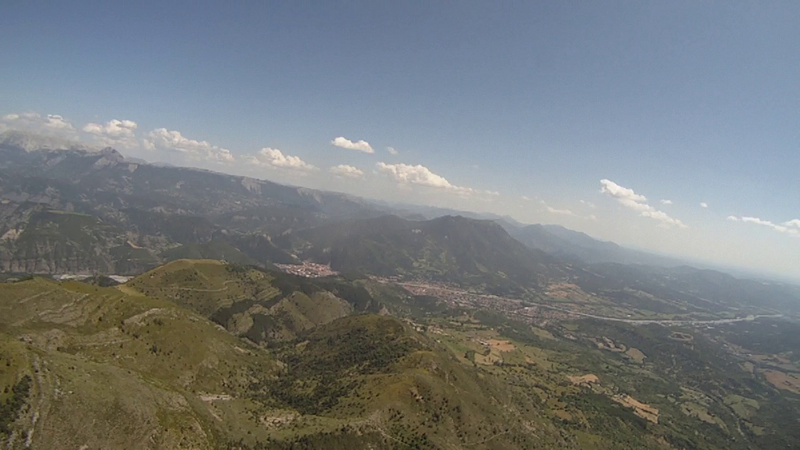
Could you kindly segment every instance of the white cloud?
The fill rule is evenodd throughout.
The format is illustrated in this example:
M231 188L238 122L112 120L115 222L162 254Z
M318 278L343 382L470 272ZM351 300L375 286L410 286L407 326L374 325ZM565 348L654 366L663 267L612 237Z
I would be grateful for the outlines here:
M645 202L648 200L642 195L636 194L633 190L621 186L607 179L603 179L601 182L601 192L609 195L619 200L628 200L632 202Z
M567 209L557 209L552 207L548 205L546 208L549 213L559 215L576 216L576 214L571 211Z
M741 220L745 222L753 223L761 225L770 226L775 226L772 222L753 217L742 217Z
M735 216L732 215L727 217L727 220L734 221L739 221L740 219L736 216Z
M198 141L184 137L179 131L169 130L165 128L160 128L149 132L142 141L143 146L149 150L162 150L178 152L193 160L204 160L225 163L231 162L235 159L229 150L213 145L206 141Z
M375 151L367 141L361 140L354 142L350 140L340 136L332 140L331 144L338 147L362 152L374 155Z
M664 199L660 200L660 203L664 205L672 205L673 203L673 201L668 199Z
M657 209L646 203L647 200L645 196L636 193L631 189L623 187L607 179L601 181L601 188L600 192L608 195L616 199L619 203L625 207L639 212L641 216L653 219L659 221L664 226L674 226L680 228L689 228L679 220L671 217L667 214Z
M708 204L704 202L701 202L699 205L703 208L708 208Z
M257 166L283 169L307 172L318 170L315 166L307 163L297 156L285 155L278 149L268 148L263 148L255 155L249 157L249 162Z
M580 200L580 203L588 207L593 209L597 207L596 206L594 203L583 200Z
M651 218L660 221L666 225L675 226L679 228L688 228L680 220L673 218L669 216L665 213L661 211L655 210L648 210L641 213L642 216Z
M754 217L740 217L741 222L751 223L771 228L776 231L794 236L800 237L800 219L791 220L780 225L767 220Z
M114 119L103 125L95 123L90 123L83 127L83 131L93 136L94 140L105 146L119 146L127 148L137 147L139 144L136 138L135 133L138 125L134 121L128 120L118 120Z
M784 233L790 231L787 227L775 224L770 221L754 217L742 217L741 219L743 222L752 223L759 225L766 226L772 228L777 231Z
M528 197L524 195L520 197L522 198L521 199L525 201L531 201L531 198Z
M618 199L619 203L628 208L641 212L647 212L654 211L655 208L646 203L642 203L636 202L627 198Z
M56 130L74 130L74 127L61 116L59 115L48 115L44 122L44 127Z
M376 163L378 171L387 175L402 185L419 185L442 189L462 195L482 194L495 195L499 195L499 192L477 190L467 187L457 186L452 184L445 178L432 172L426 167L421 165L393 164L387 164L383 162Z
M43 116L35 112L26 112L24 113L14 113L3 116L0 120L5 126L4 128L25 131L30 131L52 135L65 136L75 136L75 127L61 115L54 115L50 114Z
M391 147L387 147L387 151L392 155L398 155L399 153L395 148Z
M452 189L456 187L443 177L434 173L424 166L420 165L415 166L403 164L387 164L379 161L376 166L380 172L386 173L396 180L402 183L416 184L445 189Z
M550 206L547 202L543 200L539 200L539 203L544 206L544 210L550 214L566 216L575 217L580 219L596 221L597 219L596 215L591 215L585 216L566 208L561 209Z
M360 178L364 175L363 171L353 166L347 165L338 165L330 168L329 172L339 177L356 178Z

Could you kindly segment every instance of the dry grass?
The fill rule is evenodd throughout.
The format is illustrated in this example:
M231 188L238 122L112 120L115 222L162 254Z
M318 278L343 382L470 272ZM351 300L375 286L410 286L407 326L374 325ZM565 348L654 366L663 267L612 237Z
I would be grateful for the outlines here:
M613 400L627 407L633 408L635 414L653 423L658 423L659 410L649 405L643 403L626 394L625 394L612 397Z
M492 349L496 349L501 352L506 352L514 350L515 346L510 342L506 340L502 340L490 339L488 342Z
M645 358L646 358L646 355L638 349L634 348L629 348L625 353L629 358L639 364L643 363Z
M582 385L599 384L599 379L596 375L592 374L588 374L581 376L568 376L569 381L576 385Z
M768 382L777 388L782 390L786 390L800 395L800 377L794 374L788 374L783 372L772 370L765 370L761 372L765 375Z

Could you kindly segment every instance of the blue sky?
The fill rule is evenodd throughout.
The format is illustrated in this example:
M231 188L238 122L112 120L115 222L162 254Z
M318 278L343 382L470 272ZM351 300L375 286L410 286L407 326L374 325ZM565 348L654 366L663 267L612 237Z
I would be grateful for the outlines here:
M127 155L200 167L378 198L508 214L524 222L558 223L630 246L800 277L800 199L800 35L798 2L469 2L445 3L325 2L237 2L234 7L217 3L183 2L116 4L97 2L75 4L11 0L4 3L0 16L0 102L1 128L31 129L118 148ZM331 144L338 136L346 148Z

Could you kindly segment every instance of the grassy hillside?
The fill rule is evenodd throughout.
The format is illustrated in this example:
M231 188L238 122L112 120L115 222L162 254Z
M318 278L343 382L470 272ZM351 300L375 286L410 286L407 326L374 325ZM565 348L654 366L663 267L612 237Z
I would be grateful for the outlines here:
M127 293L123 290L98 287L76 282L58 283L36 278L24 282L0 284L0 357L3 361L0 381L5 389L30 379L25 405L17 410L16 420L5 420L7 448L23 448L28 440L37 448L217 448L219 430L217 417L231 419L253 403L244 399L232 411L216 411L208 399L216 395L245 398L251 373L256 370L268 373L276 367L271 357L261 350L239 340L196 315L165 301Z
M255 268L206 260L179 260L150 271L122 286L101 287L79 282L56 282L38 278L0 284L0 444L7 449L116 448L255 449L339 448L344 449L673 449L722 449L791 448L800 438L795 431L798 403L791 386L795 347L796 326L760 327L758 322L742 324L749 337L738 332L642 326L582 320L545 323L541 327L517 322L490 312L448 310L435 302L365 280L338 278L305 279ZM751 355L774 341L784 343L775 355ZM725 341L747 347L738 356L725 351ZM414 321L370 312L413 314Z
M160 254L165 261L172 261L182 259L202 259L225 260L233 263L248 264L256 264L257 262L243 253L238 249L224 242L218 241L213 241L206 243L199 243L186 244L166 250Z
M139 294L129 286L103 288L76 282L58 283L36 278L24 282L0 284L0 354L3 364L0 380L3 389L0 436L6 448L81 448L301 448L306 445L329 448L449 448L476 438L476 448L527 448L520 443L533 443L528 437L498 431L512 418L491 395L492 389L429 339L395 318L372 315L350 316L309 329L296 339L282 344L271 353L237 338L199 316L168 301ZM209 274L213 263L200 262ZM214 287L197 279L197 286ZM481 444L480 439L488 439L495 444Z
M131 280L126 286L146 295L169 299L206 317L223 326L234 334L245 337L254 342L272 342L293 339L300 333L311 328L354 313L379 312L386 306L356 282L339 278L310 280L283 273L234 264L224 264L214 260L180 260L165 265Z

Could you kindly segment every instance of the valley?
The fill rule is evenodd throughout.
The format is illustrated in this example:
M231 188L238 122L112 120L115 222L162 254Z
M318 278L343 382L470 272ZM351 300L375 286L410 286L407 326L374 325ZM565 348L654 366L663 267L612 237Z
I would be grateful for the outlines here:
M11 0L0 5L0 143L0 450L800 450L800 87L800 1L269 2L51 2Z
M25 150L7 143L0 145L0 269L0 442L3 448L309 449L729 449L792 448L800 445L800 315L800 286L735 277L635 252L554 226L520 226L502 220L453 213L431 217L353 197L205 171L132 162L112 149Z
M561 320L585 318L639 325L659 324L669 326L719 325L761 319L777 319L783 317L783 314L760 314L726 318L694 318L671 315L665 315L661 319L657 313L642 314L637 310L640 319L624 310L624 317L603 316L587 312L594 309L583 304L572 304L556 301L546 304L519 299L484 294L477 292L465 290L452 286L428 282L399 281L382 278L374 278L383 283L395 283L412 293L421 296L430 296L441 300L453 308L483 309L502 313L510 317L534 322L542 320ZM563 303L566 306L556 306Z

